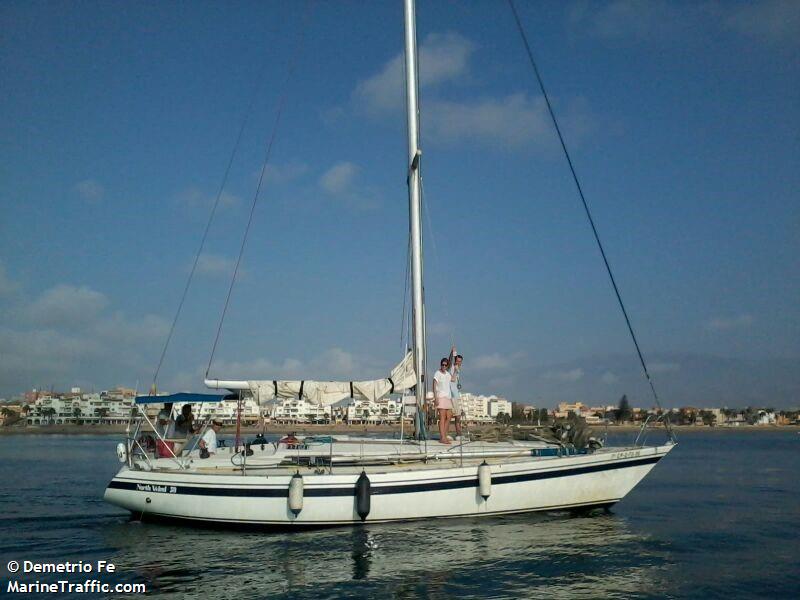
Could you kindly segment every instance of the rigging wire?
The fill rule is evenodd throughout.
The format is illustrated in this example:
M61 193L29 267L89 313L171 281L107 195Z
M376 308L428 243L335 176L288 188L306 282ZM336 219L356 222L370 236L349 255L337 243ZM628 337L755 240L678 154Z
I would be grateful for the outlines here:
M439 260L439 255L429 210L425 197L423 179L420 171L420 199L427 223L428 231L427 237L431 240L431 244L433 249L433 257L434 261L439 267L444 269L444 273L449 274L448 266ZM451 346L454 345L454 339L455 337L451 318L449 312L448 303L444 294L440 288L437 292L439 299L443 306L445 319L447 323L448 332L450 335L450 340ZM445 276L445 281L449 278Z
M219 341L235 283L251 227L256 206L258 201L282 115L288 95L289 84L294 74L304 41L310 15L311 2L307 2L304 15L303 25L300 36L296 43L291 56L288 72L282 89L274 122L265 152L265 156L254 195L251 204L247 222L243 235L239 251L220 318L205 374L208 377Z
M519 33L523 43L530 63L541 91L571 173L574 182L603 261L635 348L645 376L649 385L657 407L664 412L630 320L603 246L596 226L583 191L574 166L545 87L531 48L513 0L508 0ZM665 415L665 424L670 437L674 437L669 421L669 417Z
M214 219L230 174L231 169L239 148L246 126L250 119L256 99L263 85L263 75L267 66L265 61L261 66L251 98L246 108L230 157L228 161L204 230L176 311L154 373L152 385L154 392L156 387L158 377L161 369L194 276L212 224Z

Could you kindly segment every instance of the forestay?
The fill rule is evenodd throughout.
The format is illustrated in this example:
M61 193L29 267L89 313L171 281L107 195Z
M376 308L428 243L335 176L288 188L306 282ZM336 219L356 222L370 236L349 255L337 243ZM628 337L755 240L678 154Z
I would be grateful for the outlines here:
M389 377L384 379L360 381L325 381L303 380L248 380L247 385L255 397L261 402L276 398L287 399L292 398L303 399L315 405L328 406L348 398L375 401L392 393L404 391L413 387L416 383L416 376L413 364L413 356L410 351L405 357L391 372Z

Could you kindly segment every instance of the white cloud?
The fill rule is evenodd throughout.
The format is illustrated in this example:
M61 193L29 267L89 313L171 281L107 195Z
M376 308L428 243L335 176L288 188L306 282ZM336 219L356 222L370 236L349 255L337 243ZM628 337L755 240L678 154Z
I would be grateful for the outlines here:
M108 304L108 300L105 295L85 286L78 287L65 284L61 284L45 291L28 306L25 311L28 318L33 324L41 326L70 327L80 326L95 319L105 308Z
M549 143L553 140L553 134L543 97L531 98L523 93L517 93L501 98L486 98L469 102L433 101L426 106L426 136L438 141L457 142L465 140L481 140L502 144L519 145L534 141Z
M478 356L469 361L469 366L477 370L507 370L513 367L515 363L515 359L505 356L503 356L498 353L493 353L491 354Z
M505 376L489 379L487 382L488 387L492 390L492 393L504 394L508 393L515 384L515 377L508 375L503 375Z
M434 34L428 35L419 47L419 83L422 88L427 87L443 82L461 79L468 75L470 57L475 48L469 40L455 33ZM404 55L401 53L390 59L377 74L358 83L353 93L354 101L371 111L380 112L401 108L405 104L404 83Z
M86 336L77 335L52 329L13 329L3 325L0 329L0 377L6 385L12 385L26 374L35 374L38 380L45 379L55 373L70 374L69 370L83 358L102 355L102 349L99 340ZM22 391L20 388L8 391Z
M311 362L311 367L320 372L324 372L327 378L340 378L347 379L351 377L359 377L359 371L362 364L356 356L351 353L340 348L335 347L328 350Z
M457 80L468 74L469 60L475 48L473 43L457 33L448 32L443 34L431 33L425 38L419 48L419 84L424 87L444 82Z
M233 379L256 379L260 378L301 379L309 376L304 364L300 360L293 358L288 358L278 362L262 357L246 361L227 361L223 360L215 361L212 367L212 373L219 373L221 377ZM202 378L205 368L197 368L196 374L192 379L195 385Z
M320 185L326 191L332 194L340 194L348 192L352 190L354 180L359 171L359 167L353 163L348 161L342 161L334 165L323 174L320 179Z
M196 272L200 274L215 275L231 275L235 265L234 259L211 253L203 253L199 258L197 264ZM241 267L240 272L241 275Z
M145 315L141 317L132 319L127 316L120 310L95 321L92 329L99 338L105 340L119 340L127 343L153 340L162 341L167 335L169 324L166 319L155 315Z
M210 209L213 205L216 199L216 194L212 194L206 193L194 187L190 187L180 192L177 196L178 201L182 204L191 209ZM240 205L242 202L241 198L229 192L223 191L220 196L218 208L234 208Z
M130 316L121 311L109 311L110 302L106 295L89 287L61 284L44 291L29 304L18 302L0 317L0 380L3 393L14 393L36 384L54 384L63 388L75 381L83 381L107 384L118 383L110 378L135 378L141 373L152 368L151 361L168 329L166 320L156 315Z
M323 190L349 208L355 210L367 210L374 209L379 203L378 194L374 189L360 184L356 186L356 181L360 172L360 167L351 161L340 161L323 173L319 180L319 185Z
M469 370L502 372L504 380L508 381L508 372L519 369L522 364L526 362L526 355L522 352L516 352L508 354L502 354L498 352L473 356L467 355L464 359L465 365Z
M471 83L470 60L475 47L469 40L453 33L429 35L420 49L420 86L435 89L425 96L423 137L435 143L455 143L470 141L493 144L502 147L515 147L531 143L541 146L554 146L555 136L543 97L521 93L465 99L448 99L437 95L436 84L453 81ZM399 54L393 58L374 76L358 84L352 94L355 105L375 116L398 112L403 104L403 55ZM569 102L560 112L562 124L571 142L591 128L588 108L584 102Z
M280 379L331 380L347 381L386 377L394 364L382 363L371 357L360 356L338 347L333 347L307 359L289 358L278 360L262 357L246 361L231 361L219 360L214 362L212 372L222 378ZM198 368L194 374L195 381L203 375L205 368Z
M86 179L75 184L74 189L85 201L92 203L98 203L103 200L105 194L105 190L104 186L94 179Z
M726 331L734 329L740 329L749 327L753 322L753 317L748 314L742 314L735 317L717 317L711 319L705 323L705 329L716 332L722 331Z
M581 380L585 374L582 368L575 368L570 370L560 371L550 371L546 372L541 376L546 379L568 382L575 382Z
M607 385L611 385L619 381L619 377L614 374L614 373L610 371L606 371L600 378L601 382Z

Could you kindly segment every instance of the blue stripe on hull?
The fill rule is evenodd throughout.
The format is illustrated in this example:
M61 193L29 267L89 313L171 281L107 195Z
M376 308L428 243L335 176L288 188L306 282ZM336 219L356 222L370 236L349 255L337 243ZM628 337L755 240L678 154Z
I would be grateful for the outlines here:
M541 472L533 472L509 475L492 474L492 485L499 485L572 476L658 463L661 455L634 460L577 467ZM175 487L175 494L203 496L234 497L288 497L288 486L267 488L243 487L207 487L182 485L163 481L159 481L154 485ZM372 495L379 495L413 493L474 487L477 481L477 477L452 481L439 481L415 484L372 486ZM316 488L309 486L304 491L305 497L354 496L355 486L328 488ZM138 485L145 484L127 480L117 480L116 478L109 483L107 488L138 491Z

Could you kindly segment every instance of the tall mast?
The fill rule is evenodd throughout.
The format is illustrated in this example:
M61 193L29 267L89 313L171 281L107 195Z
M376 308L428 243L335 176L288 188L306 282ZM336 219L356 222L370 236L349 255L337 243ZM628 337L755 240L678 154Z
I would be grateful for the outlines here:
M425 374L426 361L425 320L423 298L422 245L420 189L420 163L421 151L419 147L418 73L417 62L415 0L405 0L405 62L408 136L408 179L411 255L413 344L414 364L416 375L416 398L417 404L416 429L418 438L423 435L424 429L421 410L424 405L426 389Z

